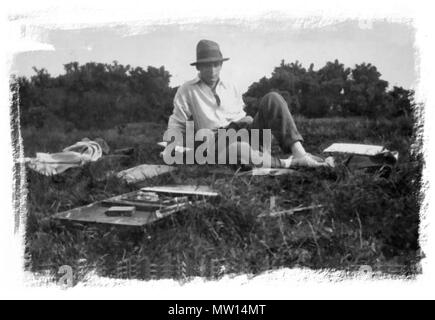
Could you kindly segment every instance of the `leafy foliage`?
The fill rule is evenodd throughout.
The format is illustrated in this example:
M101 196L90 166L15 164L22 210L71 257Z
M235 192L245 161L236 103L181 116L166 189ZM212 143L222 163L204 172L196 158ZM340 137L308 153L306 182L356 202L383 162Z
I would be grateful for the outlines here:
M173 90L169 86L170 74L163 67L155 68L150 66L145 70L139 67L133 68L119 64L115 60L114 64L106 64L90 62L80 66L76 61L65 65L65 74L52 78L45 69L38 70L34 68L36 74L28 80L24 77L15 78L19 88L21 115L21 123L24 127L32 126L36 128L49 127L63 127L83 129L88 128L107 128L137 121L166 121L172 109Z
M317 118L331 116L364 116L372 118L379 117L385 117L390 118L402 115L411 115L414 105L413 98L414 92L400 87L395 87L387 92L388 82L381 79L381 75L374 65L364 63L357 65L353 69L347 68L337 60L333 62L327 62L325 66L316 71L312 63L307 71L298 61L291 63L287 63L283 60L280 65L274 69L270 78L263 77L259 81L252 84L244 96L250 114L255 114L258 104L258 99L271 90L280 92L287 101L289 107L294 114L301 114L307 117Z

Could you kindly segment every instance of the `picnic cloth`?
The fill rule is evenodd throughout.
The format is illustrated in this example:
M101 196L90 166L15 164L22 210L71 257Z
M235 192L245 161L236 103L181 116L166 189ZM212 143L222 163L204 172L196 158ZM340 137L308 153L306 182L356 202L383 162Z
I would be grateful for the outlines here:
M48 176L59 174L71 168L83 166L86 163L96 161L102 157L103 151L99 143L85 138L85 139L63 149L62 152L56 153L36 153L36 158L25 158L24 161L29 168L41 174Z

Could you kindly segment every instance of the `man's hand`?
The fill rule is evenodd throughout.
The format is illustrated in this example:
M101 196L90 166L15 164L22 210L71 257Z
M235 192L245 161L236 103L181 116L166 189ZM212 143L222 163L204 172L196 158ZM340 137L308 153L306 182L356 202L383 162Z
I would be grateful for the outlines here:
M245 116L245 117L235 122L231 122L228 126L228 129L232 129L239 130L243 128L249 128L249 127L253 122L253 118L250 116Z

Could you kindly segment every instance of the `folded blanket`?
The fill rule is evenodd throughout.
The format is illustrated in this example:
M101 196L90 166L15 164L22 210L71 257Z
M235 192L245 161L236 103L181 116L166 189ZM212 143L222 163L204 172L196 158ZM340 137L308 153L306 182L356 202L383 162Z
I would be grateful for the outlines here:
M167 173L177 170L178 168L164 165L154 165L144 164L122 171L117 174L118 177L124 179L128 183L134 183L144 181L149 178L151 178Z

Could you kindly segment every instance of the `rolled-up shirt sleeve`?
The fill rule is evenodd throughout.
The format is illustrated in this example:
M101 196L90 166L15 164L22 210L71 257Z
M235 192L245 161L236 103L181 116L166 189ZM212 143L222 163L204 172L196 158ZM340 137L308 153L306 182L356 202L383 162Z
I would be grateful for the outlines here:
M186 123L192 116L189 106L187 93L182 86L177 91L176 95L175 95L173 104L174 106L173 112L169 119L168 123L168 127L164 135L164 140L168 143L171 139L171 137L181 134L184 137L186 130Z

